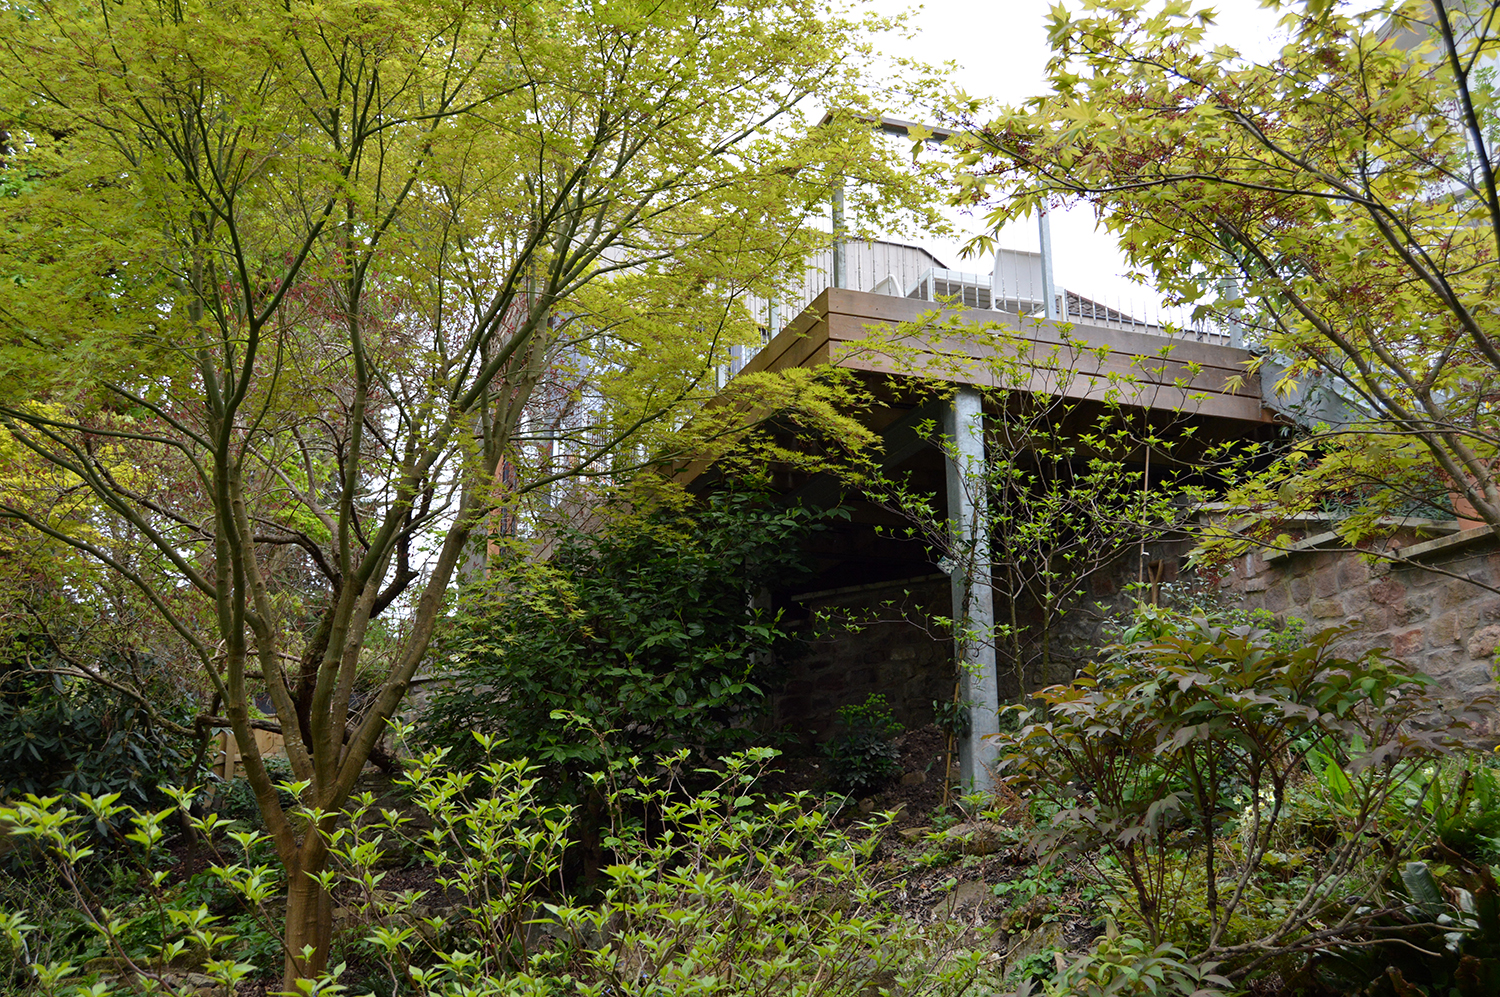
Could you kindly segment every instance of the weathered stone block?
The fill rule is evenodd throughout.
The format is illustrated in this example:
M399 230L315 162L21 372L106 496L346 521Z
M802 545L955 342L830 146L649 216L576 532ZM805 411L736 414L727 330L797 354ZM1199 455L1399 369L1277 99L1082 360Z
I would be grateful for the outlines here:
M1440 587L1439 604L1444 609L1451 609L1464 605L1473 599L1477 591L1475 586L1468 582L1457 580L1449 580Z
M1358 618L1367 630L1374 632L1383 631L1392 625L1392 612L1389 608L1373 605L1369 605L1358 614Z
M1344 610L1342 605L1339 601L1331 599L1320 599L1314 601L1309 608L1312 616L1319 620L1340 620L1344 618Z
M1391 653L1398 658L1403 658L1412 656L1423 647L1425 633L1423 628L1414 628L1401 633L1391 635L1390 642Z
M1489 658L1500 644L1500 626L1491 625L1484 627L1473 632L1468 639L1466 646L1467 653L1472 658Z
M1369 594L1372 600L1378 603L1389 605L1400 602L1406 595L1406 587L1397 578L1388 578L1369 586Z
M1360 615L1365 609L1371 605L1371 601L1368 591L1362 586L1342 593L1341 600L1346 616L1353 618Z
M1313 583L1315 594L1321 598L1328 598L1335 594L1339 589L1335 564L1324 564L1319 566L1313 575Z
M1423 602L1408 603L1404 601L1390 607L1392 626L1405 626L1426 620L1430 615L1430 606Z
M1467 698L1492 693L1495 689L1494 673L1491 667L1484 663L1475 663L1443 672L1435 675L1448 687L1461 696Z
M1460 643L1465 635L1460 623L1459 614L1455 612L1448 612L1441 615L1426 627L1427 641L1427 646L1434 648L1449 644Z
M1292 603L1296 605L1307 605L1314 597L1312 582L1309 577L1293 577L1290 586L1290 598Z
M1452 673L1469 662L1462 647L1447 645L1430 649L1415 663L1426 673L1436 677Z
M1370 575L1368 566L1358 555L1350 554L1339 559L1336 568L1336 581L1341 590L1349 589L1363 584L1369 580Z
M1274 613L1281 613L1286 611L1289 606L1287 587L1284 583L1272 586L1263 593L1259 600L1260 606Z

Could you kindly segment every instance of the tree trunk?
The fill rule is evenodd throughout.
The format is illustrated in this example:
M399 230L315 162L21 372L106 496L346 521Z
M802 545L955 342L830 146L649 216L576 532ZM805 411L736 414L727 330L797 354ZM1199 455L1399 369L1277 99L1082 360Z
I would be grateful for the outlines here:
M297 980L314 977L326 970L332 933L332 907L330 894L314 877L326 863L326 854L320 849L318 855L310 861L288 866L287 905L284 936L286 947L283 990L292 993L299 992L295 984ZM303 952L309 945L312 950L304 957Z

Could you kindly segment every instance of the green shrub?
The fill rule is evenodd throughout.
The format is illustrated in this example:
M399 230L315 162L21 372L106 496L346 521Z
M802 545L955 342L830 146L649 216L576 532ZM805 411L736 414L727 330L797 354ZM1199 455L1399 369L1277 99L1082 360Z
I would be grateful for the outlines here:
M1304 951L1297 939L1317 930L1329 938L1352 937L1371 922L1396 857L1418 848L1429 823L1420 810L1403 812L1401 801L1423 770L1456 746L1455 727L1433 726L1445 706L1427 692L1431 682L1377 652L1342 659L1331 650L1348 629L1325 630L1291 646L1274 634L1197 619L1148 614L1133 634L1138 642L1117 646L1078 681L1039 692L1043 707L1024 712L1019 731L999 737L1005 779L1057 808L1039 829L1036 844L1046 853L1070 850L1104 865L1122 925L1137 931L1151 949L1170 943L1189 949L1195 957L1225 962L1232 977L1252 973L1283 953ZM1287 831L1299 798L1326 818L1326 838L1309 844L1292 870ZM1337 796L1305 795L1309 758L1316 751L1331 752ZM1347 912L1363 903L1373 911L1353 918Z
M891 740L905 729L895 718L884 696L872 693L863 704L844 706L837 711L837 726L834 736L824 745L824 752L829 762L835 789L857 795L879 789L900 772L900 751Z
M1072 960L1056 978L1044 984L1044 993L1049 997L1163 997L1170 994L1185 997L1222 997L1233 989L1232 981L1217 972L1217 964L1196 962L1180 949L1165 943L1153 946L1133 935L1101 937L1089 953Z
M1495 768L1492 757L1479 764L1435 766L1418 774L1422 783L1411 788L1411 795L1404 801L1408 808L1419 807L1431 818L1435 838L1444 847L1483 866L1500 861L1500 771Z
M478 759L472 732L505 736L497 751L546 767L556 799L575 802L581 799L581 773L604 765L608 755L649 757L687 747L707 758L751 738L750 722L764 712L767 686L776 679L776 656L794 643L778 612L755 604L752 595L804 572L802 541L821 524L821 514L775 506L752 496L725 493L686 513L661 513L624 522L597 534L566 533L547 565L527 560L470 597L442 651L451 679L420 718L419 741L452 750L455 765ZM581 736L573 722L556 717L560 710L602 736Z
M136 698L94 682L57 673L72 670L45 636L21 634L0 650L0 799L28 793L122 793L139 805L154 805L163 801L156 786L185 778L192 754L187 739L165 727ZM190 723L188 704L161 680L148 692L155 700L154 709L181 729ZM121 662L116 655L100 663L100 671L108 675ZM138 670L149 674L156 671L148 658L137 657Z
M1335 944L1319 948L1299 983L1310 982L1327 991L1359 993L1362 997L1487 997L1500 993L1500 891L1488 867L1478 866L1457 876L1466 886L1439 883L1425 862L1409 862L1401 869L1398 881L1392 883L1392 894L1405 902L1380 913L1371 924L1370 936L1357 945Z
M609 805L607 882L595 899L566 894L556 878L571 834L571 811L545 803L539 772L524 761L488 760L465 770L452 769L439 749L415 759L405 782L418 815L377 809L368 793L354 801L339 829L325 835L334 862L324 881L358 917L354 943L368 973L355 993L558 995L743 995L816 993L830 997L888 991L918 997L993 992L985 938L969 938L955 921L921 926L890 908L890 892L901 887L873 857L887 826L881 818L843 830L805 793L771 801L756 794L756 781L776 753L755 748L696 774L708 789L685 793L686 751L653 763L619 763L592 775ZM227 989L266 967L204 902L164 902L168 931L153 959L166 963L192 945L209 954L202 971ZM126 814L115 802L79 799L75 809L47 800L0 808L0 819L42 842L64 883L88 849L82 828L97 815L119 820ZM213 865L209 873L249 904L265 905L279 893L269 864L253 854L264 836L245 831L232 836L243 853ZM384 891L379 866L388 848L401 843L417 848L433 867L445 905L421 891ZM135 815L137 841L158 843L164 814ZM30 966L39 980L77 980L77 967L60 963ZM119 952L119 926L91 910L91 924ZM338 966L313 991L337 993ZM145 959L136 959L144 983L162 975ZM13 925L17 940L30 938L23 914ZM206 835L216 822L211 816L196 822Z

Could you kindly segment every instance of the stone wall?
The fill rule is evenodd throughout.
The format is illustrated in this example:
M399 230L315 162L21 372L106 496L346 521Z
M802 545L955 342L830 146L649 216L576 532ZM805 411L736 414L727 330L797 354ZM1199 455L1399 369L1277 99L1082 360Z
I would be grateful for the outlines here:
M1375 559L1347 549L1313 550L1249 554L1236 559L1231 572L1220 579L1221 587L1238 596L1246 608L1264 608L1280 618L1301 618L1313 629L1354 622L1359 628L1342 646L1351 654L1385 646L1391 654L1439 680L1451 695L1467 698L1494 692L1494 654L1500 643L1500 596L1474 582L1500 588L1500 545L1486 527L1430 541L1410 534L1393 537L1384 549L1398 557L1396 561ZM1492 716L1483 735L1500 735L1500 725Z
M773 696L772 722L776 729L791 732L808 741L825 739L831 734L835 713L841 706L862 702L871 694L884 695L900 722L913 729L933 721L932 701L952 698L956 677L952 662L953 645L946 629L932 624L932 618L951 616L951 585L946 576L934 574L920 579L858 586L792 597L795 603L813 612L843 614L860 625L857 630L832 633L782 661L788 681ZM1187 540L1154 543L1147 548L1145 568L1134 551L1091 580L1086 592L1056 626L1051 638L1051 666L1044 671L1033 659L1027 671L1028 691L1071 680L1080 668L1097 655L1108 618L1128 616L1136 596L1128 587L1142 577L1168 583L1175 581ZM1018 689L1007 645L997 647L997 677L1001 703L1016 701ZM1022 605L1018 613L1020 624L1036 626L1036 608ZM997 623L1009 620L1008 608L997 596L995 610Z
M950 584L946 576L936 575L915 580L859 586L802 595L796 601L810 610L844 616L859 626L853 631L835 631L822 639L809 641L785 662L789 680L773 697L773 726L808 742L830 737L836 712L842 706L861 703L871 694L884 695L900 722L913 729L933 721L932 701L952 697L954 681L950 638L930 620L951 614Z

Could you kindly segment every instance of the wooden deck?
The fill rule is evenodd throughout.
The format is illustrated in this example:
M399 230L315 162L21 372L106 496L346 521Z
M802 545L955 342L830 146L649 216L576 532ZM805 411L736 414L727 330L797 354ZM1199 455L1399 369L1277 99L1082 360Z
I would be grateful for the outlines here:
M1020 318L1014 314L973 309L941 309L929 301L829 288L746 365L744 371L778 370L827 364L899 377L913 377L976 385L1058 393L1058 357L1076 374L1062 378L1062 394L1075 398L1114 399L1127 406L1195 415L1261 426L1279 420L1263 405L1259 374L1247 373L1248 351L1184 338L1174 338L1082 324L1073 324L1066 339L1056 322ZM957 320L902 337L895 333L901 323L920 323L924 318ZM993 361L997 350L1009 355L1016 349L1030 353L1020 359L1030 376L1018 377L1018 364L998 365Z

